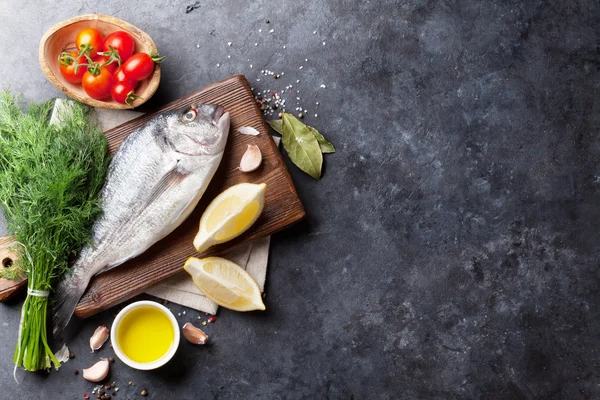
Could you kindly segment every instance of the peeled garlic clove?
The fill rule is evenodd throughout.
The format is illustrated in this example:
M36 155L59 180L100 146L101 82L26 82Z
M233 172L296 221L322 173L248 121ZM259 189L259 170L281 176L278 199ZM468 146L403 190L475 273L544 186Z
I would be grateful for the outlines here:
M254 145L248 145L247 149L242 158L240 162L240 167L239 167L242 172L250 172L255 170L261 165L262 159L262 155L260 150L258 146Z
M245 126L237 129L238 132L242 134L255 136L259 135L259 130L258 132L255 128L247 126Z
M200 329L196 327L190 323L186 323L182 329L184 337L192 344L197 344L204 345L208 340L208 336Z
M90 339L90 345L92 352L99 350L102 346L107 340L109 336L109 330L105 325L101 325L96 329L94 333Z
M88 369L82 369L83 378L91 382L99 382L105 379L108 374L110 364L107 358L101 360Z

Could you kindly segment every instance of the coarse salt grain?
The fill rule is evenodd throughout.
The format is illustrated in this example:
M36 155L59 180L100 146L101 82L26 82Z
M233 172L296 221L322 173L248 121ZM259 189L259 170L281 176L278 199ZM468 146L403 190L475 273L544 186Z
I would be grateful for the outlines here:
M322 45L325 46L326 44L326 42L322 42Z
M260 82L260 79L258 78L257 77L256 81Z
M318 114L314 114L315 118L318 117Z
M217 62L216 67L220 67L220 64L218 63Z
M303 66L300 66L299 69L302 70L303 68Z
M325 84L321 84L320 87L322 88L326 88L326 85Z
M262 29L259 29L258 31L259 33L262 32Z
M230 48L232 46L232 42L228 42L227 44Z
M316 35L317 33L317 31L313 31L313 34Z
M200 48L200 45L198 44L195 46L198 48Z
M248 65L251 67L249 68L253 68L253 65L252 64Z
M275 32L274 31L274 29L272 29L268 32L271 33Z
M299 83L300 81L301 80L296 80L296 83Z
M308 60L309 59L305 58L305 62L308 62Z
M255 43L255 46L258 46L258 43Z
M231 55L228 55L227 58L230 59L231 57Z

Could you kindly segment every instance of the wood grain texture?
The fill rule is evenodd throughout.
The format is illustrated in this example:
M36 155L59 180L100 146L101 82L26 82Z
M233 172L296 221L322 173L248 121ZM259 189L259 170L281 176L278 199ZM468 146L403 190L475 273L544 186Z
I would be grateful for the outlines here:
M104 101L94 100L87 95L80 84L74 84L65 80L60 71L58 57L63 51L76 51L75 42L76 35L81 29L89 27L99 30L104 37L115 31L126 31L132 36L135 42L135 52L144 52L149 53L157 48L150 36L140 29L126 22L111 16L100 14L89 14L75 17L56 24L46 32L40 41L39 50L39 62L42 70L48 79L55 87L76 100L97 108L120 109L132 109L130 105L118 103L111 99ZM140 97L133 101L133 107L137 107L146 102L156 91L160 81L160 64L156 64L154 71L151 77L140 82L136 92Z
M0 268L10 268L11 264L13 269L16 261L20 258L14 250L18 244L14 243L8 236L0 236ZM20 279L12 280L4 279L0 278L0 302L8 300L20 292L26 285L27 281L24 277Z
M268 132L267 126L255 101L245 78L238 75L212 85L191 95L164 106L157 112L178 109L194 103L220 104L231 114L231 129L224 157L216 174L199 204L187 220L170 235L156 244L140 256L110 271L95 277L74 312L80 317L87 317L128 299L142 292L147 288L181 271L185 260L191 256L216 255L235 247L274 233L301 219L304 215L304 210L280 153ZM228 187L241 182L266 183L267 187L264 212L250 230L232 241L215 247L202 254L197 254L192 244L202 212L213 198ZM111 153L115 151L124 138L151 118L153 113L137 118L106 133ZM258 145L263 155L263 164L255 171L246 174L238 170L239 162L249 143ZM257 136L241 135L236 129L243 126L251 126L261 133Z
M168 236L153 246L140 256L93 279L75 311L77 316L85 318L135 296L151 286L179 272L188 257L216 255L259 238L270 235L300 220L304 215L304 210L280 153L268 132L268 128L254 99L245 78L240 74L217 83L184 98L167 105L156 112L178 109L194 103L210 103L222 105L231 115L231 128L225 153L219 168L197 207L184 223ZM192 243L197 232L200 216L210 201L228 187L241 182L267 183L264 211L255 224L245 233L232 241L215 247L202 254L196 253ZM105 133L111 154L117 150L121 142L131 133L155 115L148 114L126 123ZM255 171L246 174L238 170L239 162L249 143L258 145L263 155L263 164ZM26 280L14 281L0 279L0 302L8 299L25 287ZM257 136L241 135L236 129L243 126L251 126L261 133ZM9 237L0 237L0 246L10 242Z

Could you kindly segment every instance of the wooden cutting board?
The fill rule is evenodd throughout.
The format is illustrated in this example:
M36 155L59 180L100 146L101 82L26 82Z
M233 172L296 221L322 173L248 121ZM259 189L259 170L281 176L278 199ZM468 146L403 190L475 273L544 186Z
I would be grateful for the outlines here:
M225 153L219 168L197 207L184 223L168 236L157 243L141 255L112 270L94 277L74 313L78 316L85 318L133 297L153 285L180 272L185 261L190 256L218 255L233 248L279 231L301 219L305 213L287 169L275 144L270 136L265 122L244 76L237 74L160 108L157 112L182 108L194 102L222 105L231 115L231 128ZM201 214L211 200L228 187L242 182L267 183L264 211L257 221L247 232L230 242L215 247L202 254L197 254L192 244ZM130 121L105 133L111 154L115 152L122 141L132 132L154 116L153 112ZM263 155L263 162L259 170L245 174L238 169L239 162L249 143L258 145ZM25 285L25 281L11 281L0 279L0 302L10 298ZM243 126L251 126L259 131L259 136L241 135L236 129ZM0 262L4 263L16 256L7 249L0 249ZM8 238L0 236L0 247L9 242Z

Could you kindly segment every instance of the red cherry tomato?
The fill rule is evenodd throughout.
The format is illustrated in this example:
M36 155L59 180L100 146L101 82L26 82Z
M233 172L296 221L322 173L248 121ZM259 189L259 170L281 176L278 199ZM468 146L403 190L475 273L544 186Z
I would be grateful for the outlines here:
M97 55L98 51L102 51L104 41L100 32L93 28L85 28L78 33L76 37L76 47L80 52L85 45L87 49L86 53L92 58Z
M82 78L85 73L87 69L86 65L78 65L82 60L83 56L78 60L78 53L72 52L62 53L59 59L59 64L60 70L63 76L68 82L73 83L82 83Z
M113 79L112 75L106 67L99 67L98 70L93 72L89 70L84 74L82 81L82 85L86 93L92 98L98 100L104 100L110 97L111 93L111 88L113 83ZM97 71L97 75L93 73Z
M116 71L118 67L118 63L116 59L112 59L109 57L104 55L100 55L92 59L93 61L97 63L101 66L104 66L112 75ZM107 64L105 63L110 62Z
M134 87L128 82L118 82L111 88L111 95L113 99L118 103L127 104L131 106L134 100L139 97L134 92Z
M105 38L104 42L103 49L105 53L109 53L112 51L117 51L120 58L121 62L125 62L133 54L135 45L134 40L127 32L121 31L117 31L110 34Z
M129 58L122 66L123 71L127 77L127 78L139 81L148 78L154 72L154 64L162 62L165 59L157 54L152 56L146 53L136 53Z
M121 82L126 83L133 87L134 88L136 88L139 82L138 81L127 78L121 68L119 68L114 72L113 77L115 84Z

